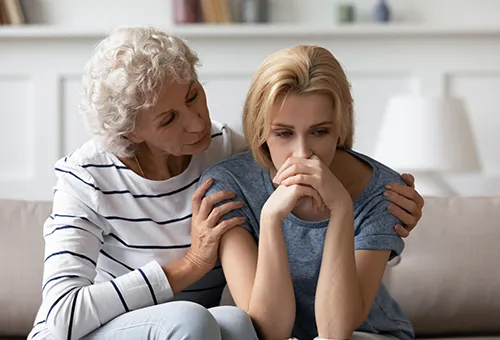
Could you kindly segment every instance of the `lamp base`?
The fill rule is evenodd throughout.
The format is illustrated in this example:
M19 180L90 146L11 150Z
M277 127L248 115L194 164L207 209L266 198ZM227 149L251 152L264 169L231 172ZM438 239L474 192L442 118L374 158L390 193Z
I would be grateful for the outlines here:
M414 173L415 179L415 189L423 196L430 196L447 197L456 196L457 194L443 179L442 177L437 174L433 173Z

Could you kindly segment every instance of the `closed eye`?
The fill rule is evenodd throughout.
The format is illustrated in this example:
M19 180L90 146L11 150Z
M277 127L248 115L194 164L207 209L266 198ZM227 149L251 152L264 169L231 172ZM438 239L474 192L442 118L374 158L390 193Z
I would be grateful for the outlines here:
M173 122L177 115L177 112L174 111L170 113L167 120L162 122L160 125L163 127L170 125Z
M186 102L189 104L189 103L193 103L198 97L198 93L196 92L189 98L188 98Z

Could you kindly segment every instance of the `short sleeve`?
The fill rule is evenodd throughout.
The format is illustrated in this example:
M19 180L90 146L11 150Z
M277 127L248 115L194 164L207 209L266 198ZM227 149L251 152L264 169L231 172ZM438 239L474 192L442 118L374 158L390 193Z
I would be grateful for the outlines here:
M401 254L404 248L404 241L397 234L394 229L394 225L402 223L387 210L388 202L383 200L375 206L364 216L362 221L355 231L355 238L354 240L355 250L391 250L390 259Z
M257 240L258 231L258 226L249 205L250 202L246 201L241 188L228 171L221 165L215 165L205 172L200 179L200 184L206 179L211 177L214 180L212 185L204 196L206 197L223 190L235 192L236 196L230 201L242 201L246 204L242 208L233 210L224 215L221 219L226 220L236 217L243 217L247 220L240 226L250 232L254 239ZM215 206L219 206L229 201L228 199L227 201L223 201Z

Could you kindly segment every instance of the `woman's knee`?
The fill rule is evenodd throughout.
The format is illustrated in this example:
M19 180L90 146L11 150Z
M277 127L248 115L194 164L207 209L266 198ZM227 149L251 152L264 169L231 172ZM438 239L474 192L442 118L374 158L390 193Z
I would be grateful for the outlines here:
M119 316L88 335L83 340L106 340L112 338L160 340L197 340L201 339L214 340L221 340L221 332L217 322L210 312L202 306L195 303L183 301L177 301L144 308L132 311Z
M230 340L234 339L249 340L257 340L258 338L249 315L241 309L233 306L222 306L209 309L219 325L222 336L222 340Z
M171 328L171 337L167 337L167 339L177 339L177 335L179 339L194 339L221 340L221 332L217 321L211 313L204 307L196 303L185 301L178 301L174 302L171 302L169 308L168 318L174 318L168 323L172 324ZM172 315L172 310L176 311Z

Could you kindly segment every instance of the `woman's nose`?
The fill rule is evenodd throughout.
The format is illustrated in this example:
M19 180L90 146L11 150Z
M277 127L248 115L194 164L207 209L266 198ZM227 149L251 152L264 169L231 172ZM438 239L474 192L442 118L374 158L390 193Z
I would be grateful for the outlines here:
M309 158L313 155L311 148L303 141L301 141L294 147L293 156L295 157L308 159Z
M203 132L204 128L205 128L205 124L202 118L198 113L199 112L195 112L190 109L188 109L185 115L185 119L186 118L184 123L186 131L190 133L196 133Z

